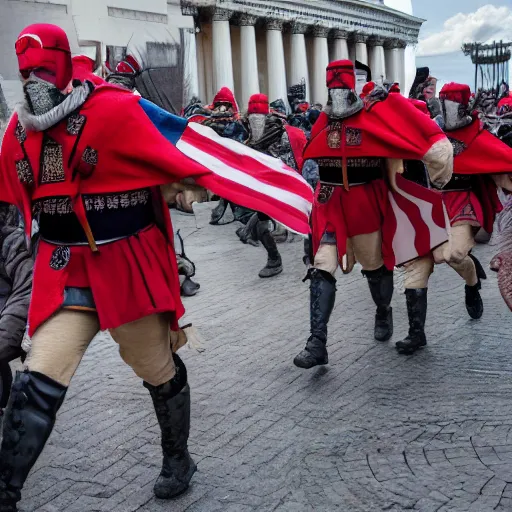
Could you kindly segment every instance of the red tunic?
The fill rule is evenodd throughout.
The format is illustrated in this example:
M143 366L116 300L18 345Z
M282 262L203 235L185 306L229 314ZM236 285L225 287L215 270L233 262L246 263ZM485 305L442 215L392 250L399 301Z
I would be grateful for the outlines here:
M463 128L446 133L454 148L454 174L477 175L477 185L469 192L443 192L443 198L452 225L459 223L467 223L477 227L483 227L488 233L492 233L495 216L503 209L497 194L497 188L489 174L512 173L512 149L499 139L488 132L479 120L474 120L471 124Z
M71 198L74 203L74 211L81 220L85 218L82 194L108 194L151 187L159 224L134 236L101 246L96 254L87 246L72 246L69 263L62 270L54 270L49 264L56 245L40 242L34 269L33 289L28 321L30 336L50 316L62 307L65 286L91 287L101 329L113 328L154 313L169 312L171 329L176 330L184 309L181 301L178 272L174 250L172 228L169 213L157 186L193 175L200 177L206 170L188 159L186 167L181 165L172 145L168 143L138 105L139 98L114 86L105 85L96 88L72 122L64 120L45 132L24 132L15 113L4 136L0 157L0 200L15 204L23 214L28 237L31 229L33 201L45 198ZM48 174L42 163L43 136L53 139L58 157Z
M406 99L398 95L389 95L384 101L378 102L369 110L363 110L343 120L332 120L323 112L313 127L311 140L305 150L304 160L312 158L316 160L328 158L341 159L388 158L422 160L433 144L445 138L441 129L432 121L419 111ZM320 183L317 188L312 216L313 236L313 250L317 251L324 233L333 231L336 235L338 254L340 263L346 251L346 238L378 231L383 227L384 220L391 207L388 196L388 186L385 179L377 179L363 185L351 186L348 192L340 186L335 186L331 198L326 202L322 196ZM383 254L386 265L392 268L394 259L392 254ZM392 241L383 239L383 251L392 246Z

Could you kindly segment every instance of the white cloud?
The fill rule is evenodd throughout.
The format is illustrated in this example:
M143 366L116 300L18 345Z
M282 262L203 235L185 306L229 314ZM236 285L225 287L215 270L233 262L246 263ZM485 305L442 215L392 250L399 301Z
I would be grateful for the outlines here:
M512 40L512 10L508 7L497 7L489 4L482 7L475 12L467 14L460 13L450 18L444 23L442 31L428 36L419 41L417 56L428 56L460 51L463 43L476 42L486 43L501 39L508 41Z

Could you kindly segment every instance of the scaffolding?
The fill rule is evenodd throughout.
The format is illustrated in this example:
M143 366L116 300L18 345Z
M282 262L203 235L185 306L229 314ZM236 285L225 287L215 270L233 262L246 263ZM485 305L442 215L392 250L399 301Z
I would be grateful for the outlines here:
M498 98L504 89L508 90L509 67L511 56L512 42L505 42L501 41L488 44L474 43L464 44L462 48L464 55L470 56L472 61L475 66L475 92L482 90L492 91Z

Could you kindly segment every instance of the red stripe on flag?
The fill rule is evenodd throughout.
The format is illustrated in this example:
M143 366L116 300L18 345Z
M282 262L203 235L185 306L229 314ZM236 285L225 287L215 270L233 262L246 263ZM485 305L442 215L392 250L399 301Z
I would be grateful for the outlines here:
M288 172L281 172L270 167L250 156L252 150L241 144L237 143L241 146L240 150L250 154L244 154L236 153L222 144L228 139L217 138L211 139L197 132L193 129L187 126L180 140L191 145L198 150L211 155L219 160L226 165L234 168L256 179L261 182L287 191L297 195L312 203L313 195L312 188L300 177L296 171L288 167L277 159L273 159ZM234 142L229 140L228 144Z

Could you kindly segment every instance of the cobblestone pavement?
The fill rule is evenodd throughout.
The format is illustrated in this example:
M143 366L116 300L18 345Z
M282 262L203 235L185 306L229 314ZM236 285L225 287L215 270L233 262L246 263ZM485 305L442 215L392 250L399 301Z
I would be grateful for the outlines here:
M490 275L482 290L486 311L481 321L469 321L463 304L464 285L451 268L437 268L431 282L428 321L429 347L412 357L398 356L392 343L376 343L372 338L374 308L365 281L359 272L339 277L338 296L330 327L330 366L306 372L293 367L292 358L304 345L308 331L308 285L303 283L302 243L281 244L286 272L274 280L261 280L256 276L265 259L264 249L238 243L234 225L196 229L193 216L176 216L175 223L186 236L186 250L196 263L201 290L197 296L186 300L187 318L195 323L205 339L203 353L183 348L181 353L188 366L193 397L190 448L199 466L190 491L172 503L154 500L151 489L160 465L158 431L149 396L139 381L121 361L112 340L104 334L93 343L75 377L49 443L27 482L21 509L25 512L139 512L360 511L512 511L512 369L510 315L499 295L494 275ZM396 341L407 332L404 295L398 290L393 299ZM494 248L480 245L475 252L487 267ZM203 226L205 214L197 219Z

